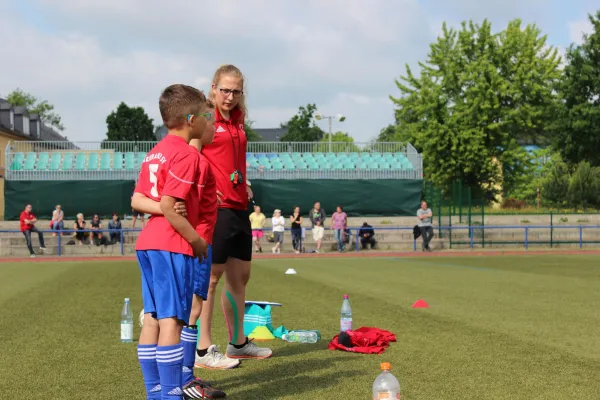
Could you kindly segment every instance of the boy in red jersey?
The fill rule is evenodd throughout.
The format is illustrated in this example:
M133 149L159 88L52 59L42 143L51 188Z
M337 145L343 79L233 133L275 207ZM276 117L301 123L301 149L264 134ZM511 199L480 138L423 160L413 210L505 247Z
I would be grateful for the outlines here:
M206 256L207 244L196 231L199 215L199 200L197 187L200 178L199 163L199 153L188 145L191 140L201 138L213 114L206 112L208 103L203 93L196 89L185 85L172 85L165 89L161 95L159 105L163 122L169 131L167 136L150 151L143 161L135 191L158 202L163 215L152 216L139 236L136 245L136 252L142 275L142 295L145 313L142 331L139 340L138 353L148 400L183 399L182 381L183 347L180 343L181 329L189 321L194 285L194 258ZM176 201L185 201L187 208L187 217L178 214L174 209Z
M191 312L188 325L182 329L181 340L184 347L182 372L183 376L183 391L185 399L204 398L221 398L226 396L224 392L213 388L208 382L194 377L193 372L196 353L198 332L196 323L201 314L203 301L206 300L210 280L212 251L212 238L217 216L217 191L215 178L207 161L202 156L199 161L200 179L198 186L200 214L196 228L197 234L208 243L207 257L195 260L195 275L194 294ZM141 211L153 215L163 215L158 202L137 192L132 199L132 206ZM201 140L193 139L189 145L200 151L203 145L211 144L214 136L214 127L211 121L207 126ZM185 216L188 212L184 202L176 202L175 211Z

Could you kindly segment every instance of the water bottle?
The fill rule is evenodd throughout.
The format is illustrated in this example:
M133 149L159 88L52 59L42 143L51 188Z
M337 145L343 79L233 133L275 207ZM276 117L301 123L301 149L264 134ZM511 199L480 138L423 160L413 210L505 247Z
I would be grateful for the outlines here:
M349 295L345 294L341 310L341 317L340 322L341 332L346 332L344 331L352 330L352 311L349 299Z
M133 342L133 315L131 309L130 302L130 298L125 298L124 303L121 314L121 342L126 343Z
M381 368L382 372L375 380L372 388L373 400L387 399L392 400L400 400L400 386L399 381L390 373L391 363L385 362L381 364Z
M282 340L292 343L316 343L321 337L319 330L295 330L289 332L286 334L282 335Z

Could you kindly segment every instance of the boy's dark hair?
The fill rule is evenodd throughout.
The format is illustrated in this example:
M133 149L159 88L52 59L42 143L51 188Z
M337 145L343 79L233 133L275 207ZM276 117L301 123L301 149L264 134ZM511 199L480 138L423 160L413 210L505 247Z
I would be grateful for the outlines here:
M159 107L162 119L164 124L167 129L178 129L186 123L188 115L193 115L198 114L208 107L212 107L212 103L208 101L203 92L193 87L181 84L175 84L166 88L162 93L159 100Z

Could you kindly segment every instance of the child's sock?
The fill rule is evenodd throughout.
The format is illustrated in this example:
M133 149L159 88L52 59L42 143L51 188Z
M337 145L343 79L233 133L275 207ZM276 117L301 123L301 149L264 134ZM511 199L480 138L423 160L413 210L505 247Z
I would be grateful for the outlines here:
M182 373L184 349L181 344L169 346L156 346L156 358L160 377L160 381L162 400L181 400L183 395L182 386Z
M194 365L195 359L198 330L191 327L184 327L182 331L181 337L181 341L184 349L183 358L182 381L184 386L194 380Z
M156 356L156 344L152 345L138 345L138 358L141 368L146 389L146 400L161 400L161 388Z

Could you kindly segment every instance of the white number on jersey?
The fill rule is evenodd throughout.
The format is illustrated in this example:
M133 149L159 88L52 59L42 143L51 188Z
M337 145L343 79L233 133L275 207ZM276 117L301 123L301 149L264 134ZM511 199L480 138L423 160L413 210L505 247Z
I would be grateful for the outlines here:
M149 178L151 183L152 183L151 194L153 197L158 198L159 194L157 188L157 184L158 182L156 174L158 172L159 164L149 164L148 167L149 172L150 176Z

